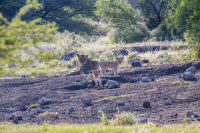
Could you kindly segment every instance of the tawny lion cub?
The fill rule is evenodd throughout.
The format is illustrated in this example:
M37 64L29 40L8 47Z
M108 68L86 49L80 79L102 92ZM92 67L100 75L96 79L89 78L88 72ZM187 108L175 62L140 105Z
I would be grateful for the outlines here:
M94 80L95 84L95 87L99 87L97 86L102 87L103 85L102 84L101 77L100 70L92 70L92 73L89 74L87 78L87 81ZM99 81L99 86L98 84Z
M99 68L101 71L101 75L108 76L106 73L107 68L109 71L110 69L113 70L114 68L114 76L118 76L118 72L124 59L124 57L116 57L116 61L108 62L110 61L105 61L99 62Z

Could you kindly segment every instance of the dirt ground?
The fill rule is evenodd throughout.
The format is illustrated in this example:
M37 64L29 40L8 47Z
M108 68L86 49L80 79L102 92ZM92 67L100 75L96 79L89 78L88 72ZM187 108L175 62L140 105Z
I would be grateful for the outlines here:
M161 124L166 123L177 123L188 122L200 119L198 118L193 118L185 120L185 117L188 111L200 114L200 70L200 62L196 61L188 63L151 66L139 67L125 67L120 70L119 77L112 77L114 71L109 71L108 73L111 77L103 79L107 80L110 79L118 81L120 84L120 88L109 89L87 88L83 85L88 75L64 76L52 77L40 76L33 79L27 76L19 79L0 79L0 122L12 122L9 117L13 115L17 116L21 115L24 119L19 121L19 123L33 123L42 124L45 120L53 124L64 122L71 123L93 123L100 122L98 110L103 110L107 116L108 119L114 118L114 114L117 114L118 108L120 113L124 111L129 112L134 112L137 118L147 118L153 122ZM180 76L186 69L193 65L197 68L196 79L186 83ZM156 80L144 83L144 82L139 81L135 83L130 83L133 78L137 79L145 76L150 77L154 76ZM38 100L45 96L49 101L47 105L42 105L38 104L38 107L34 108L28 108L28 106L38 103ZM93 103L89 106L84 106L81 100L91 100ZM25 111L20 111L19 106L24 103L28 109ZM151 107L147 108L143 108L143 102L149 101ZM164 105L169 97L172 101L172 105ZM112 92L117 92L118 96L112 97L114 99L109 99ZM37 108L43 108L43 113L36 113ZM126 105L121 106L117 104L119 101L123 101ZM56 111L58 114L58 118L54 117ZM73 106L73 112L68 110ZM82 82L76 82L76 80L82 80ZM53 110L53 112L49 112L49 110ZM175 116L176 112L178 116Z

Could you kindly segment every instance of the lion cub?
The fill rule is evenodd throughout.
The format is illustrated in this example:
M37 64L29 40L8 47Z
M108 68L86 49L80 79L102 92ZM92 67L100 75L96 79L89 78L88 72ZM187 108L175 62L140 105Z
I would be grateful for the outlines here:
M95 84L95 87L99 87L97 86L101 87L103 86L102 83L101 78L100 80L101 77L100 70L92 70L92 73L89 74L87 78L87 81L94 80ZM99 86L98 84L99 81Z
M99 67L101 71L101 75L109 76L106 74L106 70L108 69L111 70L109 69L113 70L114 68L114 76L118 76L118 71L121 66L122 61L123 63L124 57L116 57L116 61L111 62L107 61L105 61L99 62Z

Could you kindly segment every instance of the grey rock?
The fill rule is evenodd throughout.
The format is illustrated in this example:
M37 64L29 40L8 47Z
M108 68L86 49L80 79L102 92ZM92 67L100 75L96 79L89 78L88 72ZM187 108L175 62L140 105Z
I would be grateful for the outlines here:
M74 116L73 117L73 118L78 119L80 118L78 117L80 116L76 115Z
M137 79L133 79L132 78L131 83L136 83L137 81Z
M150 82L149 78L147 77L142 77L142 82Z
M70 65L68 65L67 68L72 69L72 66Z
M146 101L143 103L143 107L145 108L149 108L150 106L150 102Z
M148 119L146 118L138 118L138 123L147 123L148 121Z
M149 60L141 60L142 63L149 63Z
M11 115L9 118L9 120L13 120L15 117L15 115Z
M131 61L131 65L134 67L141 67L142 65L142 63L138 60L133 60L135 61Z
M112 80L108 80L106 84L104 85L107 89L110 85L110 89L115 88L119 86L119 83L116 81Z
M73 107L68 107L68 111L70 112L75 111Z
M138 81L142 81L142 77L140 77L136 80Z
M111 96L117 96L118 95L117 92L113 92L112 91Z
M62 98L67 99L68 99L68 96L65 96Z
M37 108L36 111L38 113L42 113L43 112L42 108Z
M25 105L26 104L22 104L19 106L19 110L22 111L26 111L27 109Z
M116 88L115 87L115 85L111 85L107 88L110 89Z
M42 97L39 101L39 104L43 105L47 104L47 98L46 97Z
M165 102L165 105L172 105L172 102L170 98Z
M81 82L83 80L79 79L76 79L76 82Z
M87 106L91 105L92 101L90 100L84 100L81 102L85 105L83 106Z
M19 123L18 119L14 119L12 122L12 123L17 124Z
M128 51L125 49L120 50L112 51L115 55L128 55Z
M17 67L16 64L12 64L7 67L11 68L16 68Z
M187 111L187 116L188 118L192 118L194 116L195 117L199 117L199 114L198 113L188 112Z
M51 109L49 110L47 111L49 112L53 112L53 110Z
M163 58L163 57L169 55L166 53L162 54L159 54L157 57L158 59Z
M118 101L117 104L120 106L122 106L126 104L122 101Z
M20 116L16 116L16 119L21 120L23 120L23 116L19 115Z
M155 77L151 77L151 81L155 81Z
M35 118L35 115L33 114L30 115L31 118Z
M195 74L196 70L197 69L193 66L189 67L187 70L186 68L186 72L190 72L194 74Z
M68 61L72 59L72 58L76 56L77 52L76 50L75 52L73 52L66 54L62 56L61 56L60 60Z
M194 79L195 77L196 76L192 73L190 72L184 72L183 75L183 79L185 80Z

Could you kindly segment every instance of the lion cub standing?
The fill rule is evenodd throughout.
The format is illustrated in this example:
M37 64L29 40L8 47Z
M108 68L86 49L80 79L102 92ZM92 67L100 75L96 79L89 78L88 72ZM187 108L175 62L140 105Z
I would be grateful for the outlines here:
M100 80L101 77L100 70L92 70L92 73L89 74L87 78L87 81L94 80L95 84L95 87L99 87L97 86L101 87L103 86L102 83L101 78ZM99 81L99 86L98 84Z
M109 69L113 70L114 68L114 76L117 76L118 75L118 71L121 66L122 63L124 59L124 57L116 57L116 61L111 62L107 61L105 61L99 62L99 67L101 71L101 75L109 76L106 74L106 70L108 69L111 70Z

